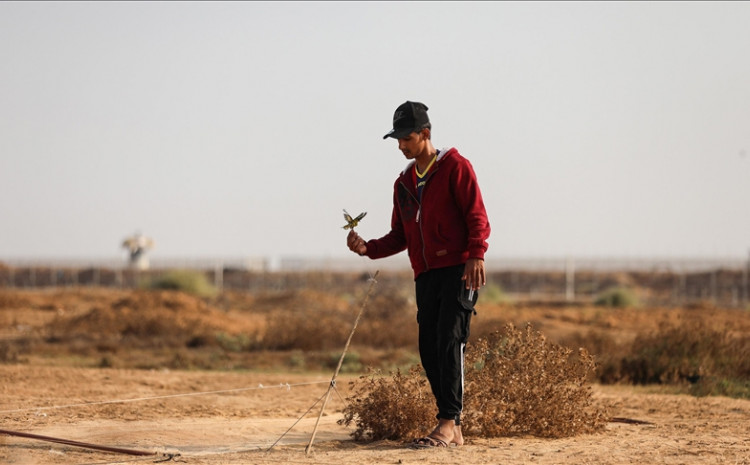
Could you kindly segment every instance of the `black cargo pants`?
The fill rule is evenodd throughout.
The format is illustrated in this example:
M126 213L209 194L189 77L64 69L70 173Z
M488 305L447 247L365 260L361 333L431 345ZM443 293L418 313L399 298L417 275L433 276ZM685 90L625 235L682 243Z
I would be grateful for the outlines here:
M419 347L421 362L436 400L438 410L437 419L452 419L459 425L463 406L464 374L464 349L469 336L470 322L477 296L476 290L470 302L467 298L468 294L462 277L464 270L464 265L435 269L421 273L416 280L417 319L419 326Z

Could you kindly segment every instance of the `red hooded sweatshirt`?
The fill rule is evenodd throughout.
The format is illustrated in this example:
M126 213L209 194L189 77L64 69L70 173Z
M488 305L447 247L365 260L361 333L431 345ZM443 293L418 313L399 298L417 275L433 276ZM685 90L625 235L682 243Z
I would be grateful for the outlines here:
M410 163L394 183L393 208L390 232L381 238L368 241L366 255L372 259L387 257L407 249L415 279L418 275L427 270L463 264L470 258L483 259L488 246L487 240L491 231L482 197L472 165L454 148L440 150L434 164L427 174L420 202L418 198L413 174L414 162Z

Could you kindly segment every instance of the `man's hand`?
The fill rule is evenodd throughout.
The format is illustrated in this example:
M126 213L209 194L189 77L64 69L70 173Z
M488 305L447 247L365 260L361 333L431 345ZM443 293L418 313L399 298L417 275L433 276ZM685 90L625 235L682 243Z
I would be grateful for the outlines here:
M355 253L359 255L365 255L367 252L366 242L352 229L347 236L347 245L350 250Z
M478 290L487 283L485 273L484 260L475 258L471 258L467 260L462 278L464 280L466 289Z

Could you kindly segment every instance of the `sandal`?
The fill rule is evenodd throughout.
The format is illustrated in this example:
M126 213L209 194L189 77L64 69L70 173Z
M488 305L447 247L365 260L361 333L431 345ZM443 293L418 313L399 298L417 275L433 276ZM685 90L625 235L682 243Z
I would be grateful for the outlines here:
M411 445L415 448L445 448L449 447L448 442L435 436L432 434L427 436L420 438L414 440Z

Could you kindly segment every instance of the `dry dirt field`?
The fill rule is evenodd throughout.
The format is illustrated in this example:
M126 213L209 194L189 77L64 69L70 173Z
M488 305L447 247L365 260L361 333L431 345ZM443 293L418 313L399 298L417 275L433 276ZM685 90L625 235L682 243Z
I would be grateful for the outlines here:
M750 401L716 397L698 398L655 387L593 386L595 397L613 418L636 420L643 423L611 421L601 433L561 439L514 437L492 439L467 437L467 445L446 449L414 450L399 442L355 443L350 437L351 430L337 424L354 374L340 374L322 416L310 454L305 454L324 398L328 392L333 370L298 370L278 361L284 359L267 352L239 352L220 364L233 363L234 369L201 369L184 361L186 356L169 355L170 347L136 342L122 335L128 333L119 328L119 343L106 336L116 323L133 316L133 308L149 303L164 325L143 330L168 332L175 327L195 341L205 326L232 335L267 327L266 310L314 297L310 294L265 301L235 295L210 305L182 295L96 290L0 291L0 429L152 454L141 456L97 450L0 433L0 464L84 464L173 462L195 464L414 464L418 463L507 464L750 464ZM495 308L482 308L474 326L477 332L499 313L514 321L535 321L550 335L584 331L593 325L629 337L638 329L663 318L680 318L674 310L638 312L584 308L565 309L541 307ZM159 360L172 360L172 367L143 368ZM70 339L62 338L61 328L77 337ZM235 369L243 358L250 360L244 369ZM747 316L736 328L747 331ZM732 317L718 312L714 318ZM190 366L185 370L175 359Z

